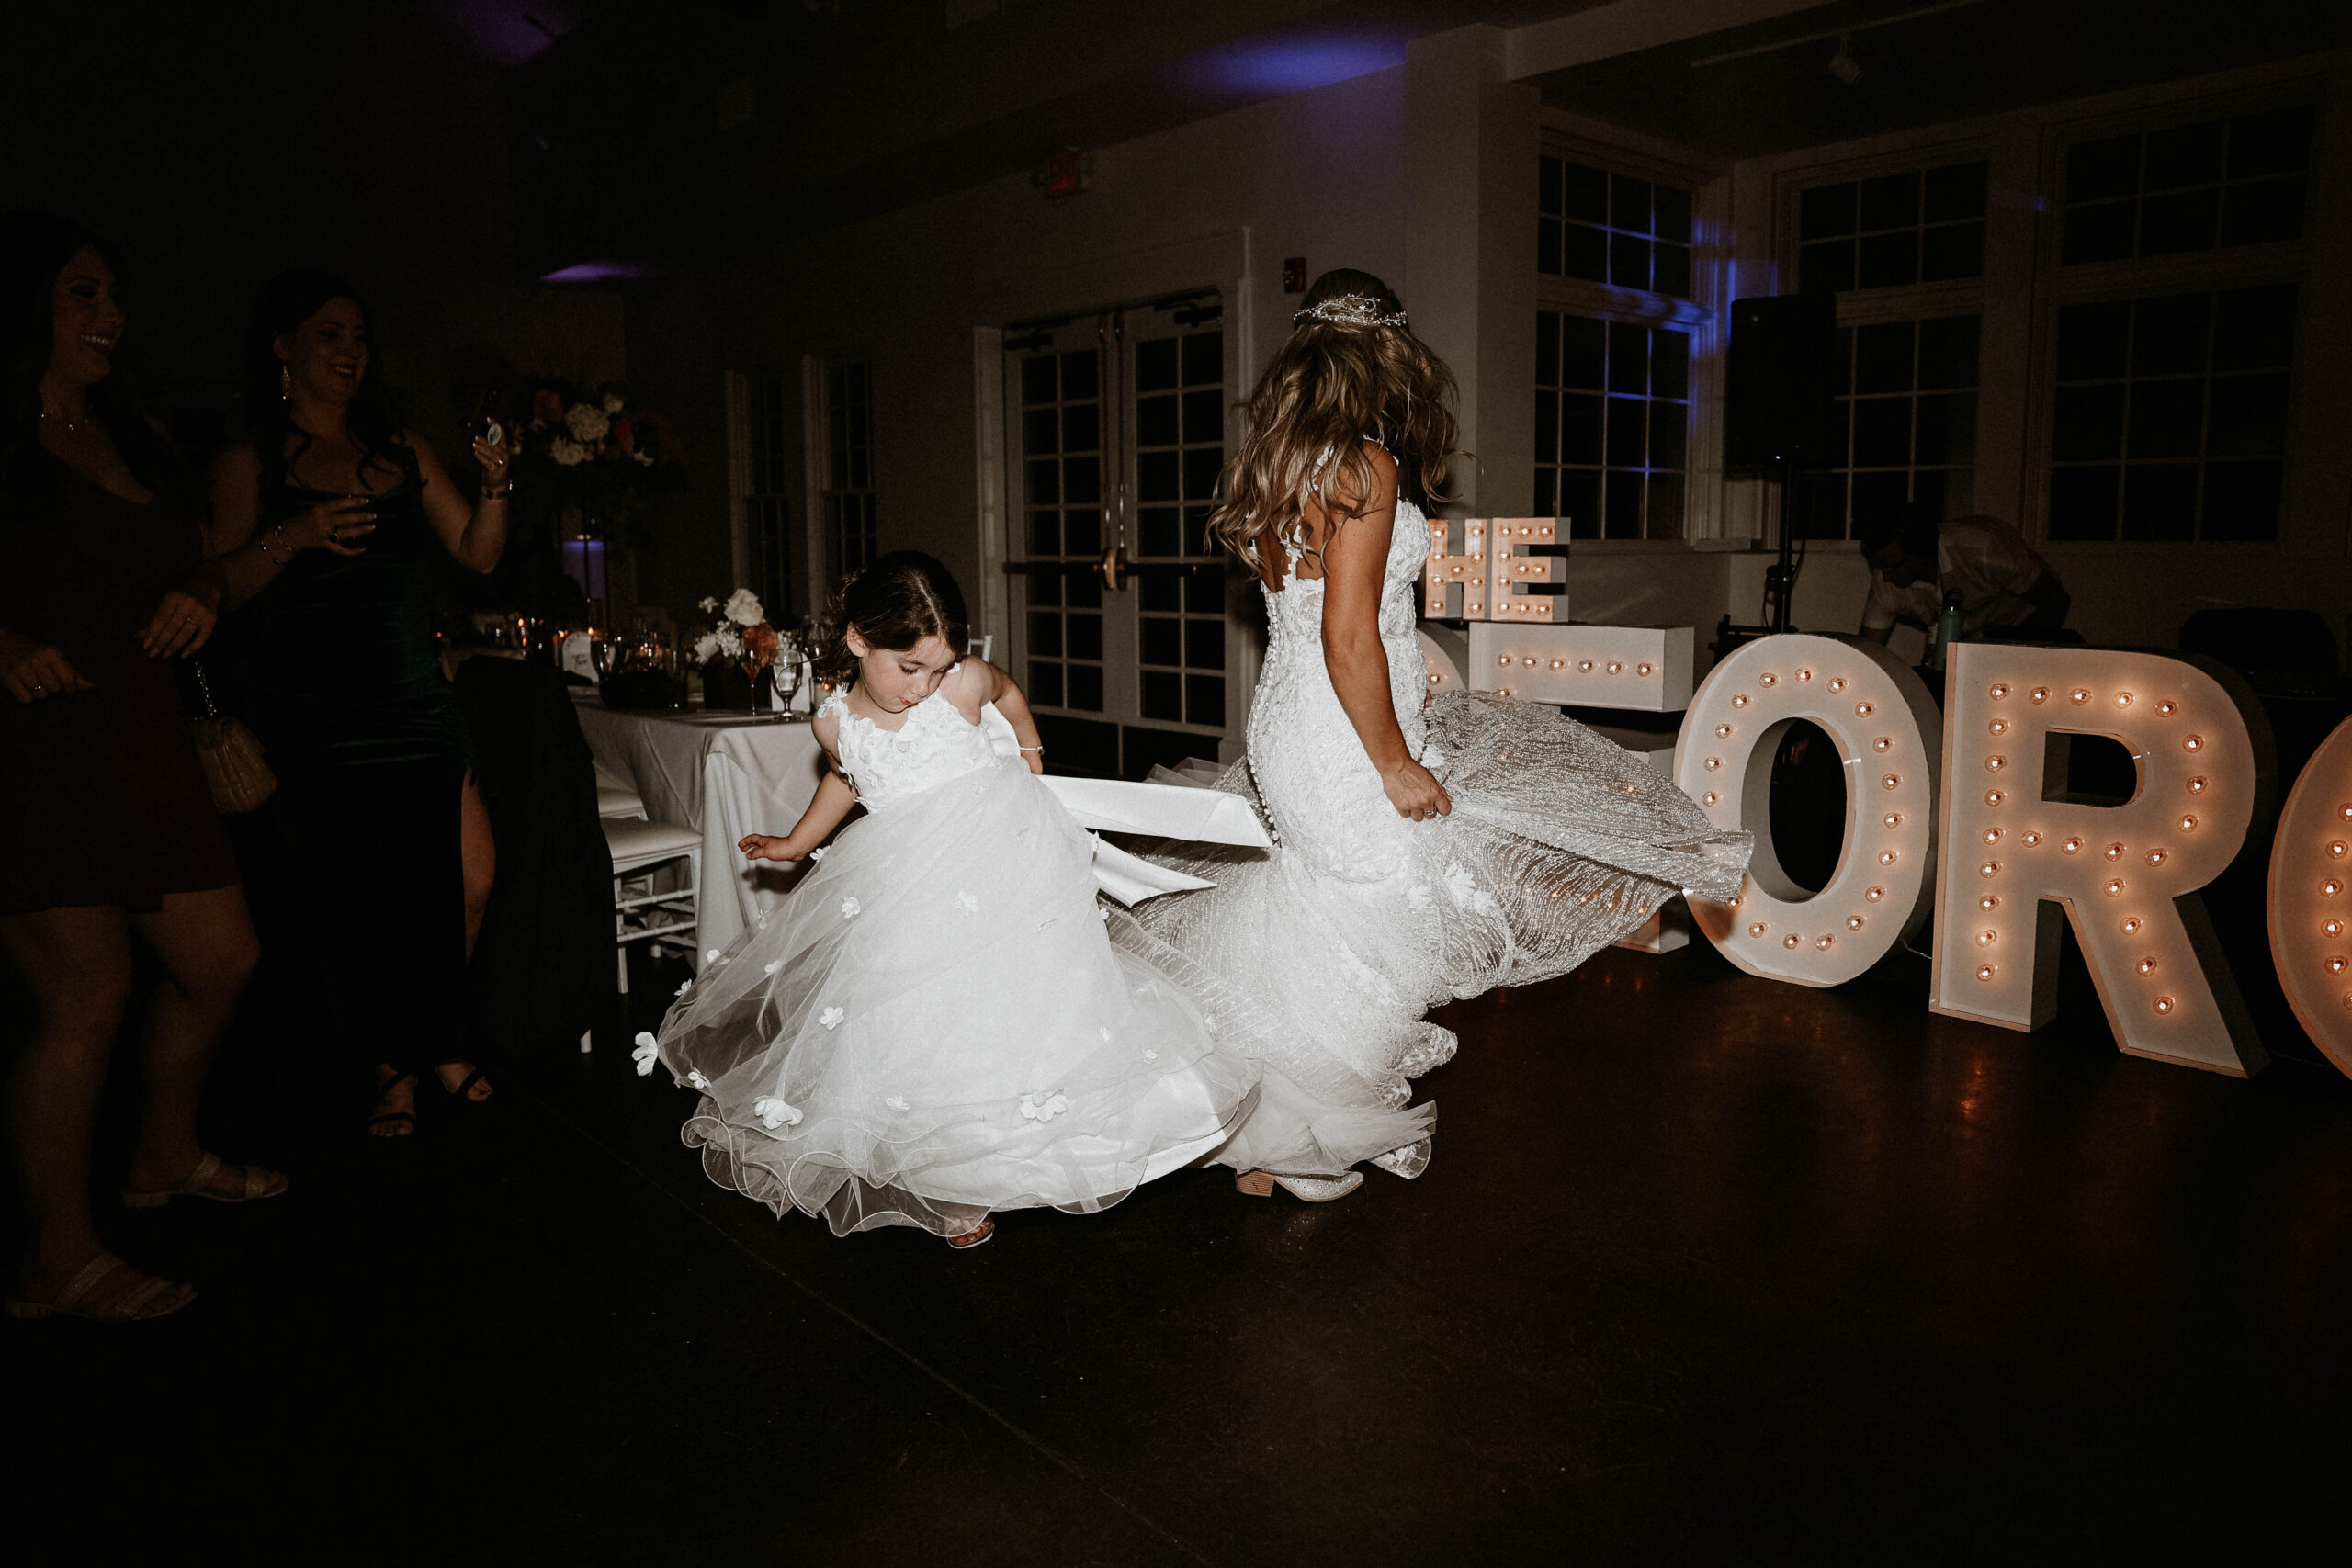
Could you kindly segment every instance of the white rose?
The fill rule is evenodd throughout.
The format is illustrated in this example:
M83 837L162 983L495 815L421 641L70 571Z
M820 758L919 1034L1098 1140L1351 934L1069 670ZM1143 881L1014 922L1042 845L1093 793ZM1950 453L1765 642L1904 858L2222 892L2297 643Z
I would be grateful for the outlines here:
M622 412L624 406L623 399L616 393L608 392L602 397L601 404L602 412L609 418L617 416Z
M587 448L576 442L564 437L558 437L550 443L549 454L560 466L577 466L586 461L589 456Z
M568 410L565 416L566 425L574 440L591 446L601 444L609 433L610 422L604 411L591 404L579 403Z
M761 624L766 620L764 611L756 594L749 589L739 588L730 594L725 604L724 613L729 621L739 626L750 626Z
M720 652L720 639L717 632L704 634L694 643L694 657L697 663L707 662Z
M698 602L698 606L703 612L715 614L719 610L721 603L716 596L706 596Z

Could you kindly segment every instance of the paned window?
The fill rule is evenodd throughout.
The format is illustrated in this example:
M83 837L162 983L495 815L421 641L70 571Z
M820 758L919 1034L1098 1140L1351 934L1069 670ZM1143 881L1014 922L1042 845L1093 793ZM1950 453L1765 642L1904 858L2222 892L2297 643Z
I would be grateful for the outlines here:
M789 536L788 469L801 437L796 410L786 397L786 381L779 376L749 376L743 379L747 486L741 498L752 585L773 617L785 617L791 604L792 571Z
M1101 713L1103 702L1103 633L1101 581L1087 570L1102 553L1102 405L1100 349L1031 355L1021 361L1022 422L1029 556L1032 560L1068 558L1079 570L1032 572L1027 582L1027 696L1043 706Z
M1557 157L1541 157L1537 268L1540 273L1685 299L1692 293L1692 192L1666 183L1609 172Z
M1683 536L1690 403L1690 335L1679 329L1545 310L1537 312L1534 511L1568 519L1571 538L1679 538Z
M1800 288L1806 292L1884 288L1983 276L1988 164L1979 161L1807 187L1799 197Z
M1225 453L1224 340L1219 329L1138 341L1133 349L1136 392L1135 451L1138 559L1150 567L1137 570L1140 714L1147 720L1221 726L1226 722L1224 567L1205 531Z
M857 360L826 367L828 454L824 492L826 557L829 573L836 582L869 564L878 555L872 451L870 373L867 362Z
M2268 541L2278 536L2298 298L2293 285L2069 304L2059 311L2049 533L2055 539Z
M2063 254L2066 265L2174 254L2297 239L2303 235L2313 123L2313 108L2305 105L2075 142L2066 149Z
M1973 480L1980 318L1972 314L1910 321L1871 323L1838 331L1838 406L1844 444L1843 460L1832 468L1802 478L1797 503L1809 537L1853 537L1871 517L1890 515L1907 503L1927 503L1946 518L1974 511Z

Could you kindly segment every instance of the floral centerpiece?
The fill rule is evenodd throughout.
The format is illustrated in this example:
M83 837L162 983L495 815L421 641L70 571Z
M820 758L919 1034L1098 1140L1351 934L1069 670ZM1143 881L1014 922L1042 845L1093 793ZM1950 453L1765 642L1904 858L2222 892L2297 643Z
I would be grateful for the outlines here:
M626 386L610 382L590 391L558 378L537 381L529 393L529 416L518 433L518 446L536 479L568 514L563 520L566 536L611 537L617 534L636 492L680 488L684 483L683 449L661 414L631 404Z
M697 637L693 648L694 658L703 668L706 707L753 706L762 677L766 673L780 640L755 592L739 587L723 602L712 595L700 600L700 609L718 617L713 627Z

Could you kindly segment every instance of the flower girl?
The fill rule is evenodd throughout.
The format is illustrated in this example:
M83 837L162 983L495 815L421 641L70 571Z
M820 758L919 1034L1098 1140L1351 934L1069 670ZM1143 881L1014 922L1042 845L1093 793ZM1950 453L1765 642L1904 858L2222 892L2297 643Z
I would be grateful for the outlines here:
M931 556L907 550L885 556L846 585L822 673L835 684L812 729L834 766L788 836L749 835L739 847L752 860L820 859L781 908L702 970L638 1053L642 1073L658 1059L703 1097L684 1133L714 1179L783 1213L787 1204L826 1218L837 1235L884 1224L916 1224L967 1247L992 1235L991 1211L1043 1206L1090 1213L1217 1147L1255 1101L1255 1067L1215 1052L1195 1000L1142 958L1113 950L1096 900L1090 840L1040 780L1043 748L1024 698L1010 677L978 659L961 657L967 615L954 578ZM1020 739L1018 758L999 755L981 727L991 704ZM820 848L858 805L867 815Z

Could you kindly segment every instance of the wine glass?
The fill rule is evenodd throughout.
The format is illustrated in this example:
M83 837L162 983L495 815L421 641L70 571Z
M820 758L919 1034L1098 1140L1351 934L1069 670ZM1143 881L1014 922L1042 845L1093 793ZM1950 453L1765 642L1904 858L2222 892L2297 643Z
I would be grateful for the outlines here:
M771 657L774 685L779 706L789 719L792 716L791 705L800 684L803 655L797 642L788 635L780 635Z

